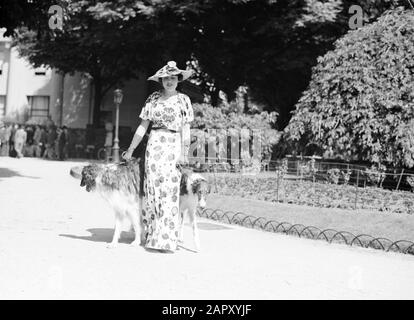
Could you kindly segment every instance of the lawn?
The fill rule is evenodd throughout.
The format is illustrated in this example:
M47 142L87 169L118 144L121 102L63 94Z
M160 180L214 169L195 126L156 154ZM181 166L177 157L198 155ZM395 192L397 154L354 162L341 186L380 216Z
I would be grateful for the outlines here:
M362 187L358 187L345 184L336 184L320 181L316 182L295 180L291 179L279 179L275 176L256 175L252 176L232 173L228 174L217 174L215 175L210 173L205 175L211 183L214 191L222 195L234 196L238 196L255 200L263 200L271 202L284 203L329 208L352 209L365 209L397 213L414 214L414 193L405 191L394 191L372 186Z
M356 210L352 210L333 208L322 208L291 204L275 203L267 201L248 199L236 196L228 196L212 193L208 196L207 207L224 211L231 211L235 212L240 211L244 213L258 217L263 217L269 220L275 220L279 222L288 222L292 224L302 224L306 226L314 226L320 229L334 229L338 231L348 231L355 235L362 234L368 234L375 237L383 237L392 240L407 240L414 241L414 216L412 215L366 210L362 209Z

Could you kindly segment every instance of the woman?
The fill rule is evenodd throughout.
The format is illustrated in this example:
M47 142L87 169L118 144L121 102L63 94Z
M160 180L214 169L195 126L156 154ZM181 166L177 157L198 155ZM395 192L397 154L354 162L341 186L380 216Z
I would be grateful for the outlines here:
M142 120L136 131L130 146L124 157L127 160L131 159L134 150L142 140L150 122L152 122L152 128L148 142L145 157L145 178L144 187L145 197L142 215L147 234L145 247L163 252L174 252L177 248L177 241L179 229L179 195L181 172L177 167L178 163L188 163L187 157L190 144L190 123L193 119L193 111L189 97L176 91L178 82L186 79L191 76L191 71L178 69L174 61L170 61L154 75L147 79L160 82L164 90L157 91L149 96L139 116Z

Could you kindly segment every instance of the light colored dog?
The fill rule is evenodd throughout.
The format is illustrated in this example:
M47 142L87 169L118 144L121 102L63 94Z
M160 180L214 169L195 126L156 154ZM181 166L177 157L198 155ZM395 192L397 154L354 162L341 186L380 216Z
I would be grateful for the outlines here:
M145 243L145 233L142 221L143 187L144 166L142 159L136 159L123 164L88 165L83 168L80 185L86 187L87 192L96 192L102 196L110 205L114 211L115 215L115 227L112 242L107 246L112 248L118 244L120 238L124 219L129 221L135 233L135 239L131 244L137 246ZM200 244L196 219L197 208L204 208L206 205L206 196L210 191L210 187L204 177L189 170L183 169L181 178L180 189L180 224L179 241L183 244L183 233L184 219L188 218L192 227L193 233L193 241L195 245L196 251L200 251Z
M197 209L206 207L206 196L211 190L210 186L205 178L199 174L188 170L183 170L182 173L180 188L180 224L179 241L183 244L183 233L184 219L188 216L193 232L193 242L194 242L196 251L200 251L200 244L196 217Z
M115 215L115 227L112 242L107 246L113 249L118 243L120 238L124 220L128 220L135 233L135 239L131 244L137 247L144 242L144 235L143 226L141 218L143 195L142 189L143 163L140 159L136 159L123 164L110 164L100 165L94 164L83 167L80 186L85 186L88 192L95 191L105 199L110 205L114 211Z

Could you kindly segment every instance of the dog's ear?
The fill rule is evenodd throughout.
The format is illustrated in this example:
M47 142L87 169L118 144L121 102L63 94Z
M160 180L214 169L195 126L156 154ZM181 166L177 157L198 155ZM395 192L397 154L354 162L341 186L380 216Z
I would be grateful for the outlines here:
M85 168L83 168L81 174L81 180L80 185L81 187L85 186L85 177L86 171L85 173Z
M191 184L193 194L196 194L198 191L200 187L200 182L201 184L202 179L196 179L192 181Z

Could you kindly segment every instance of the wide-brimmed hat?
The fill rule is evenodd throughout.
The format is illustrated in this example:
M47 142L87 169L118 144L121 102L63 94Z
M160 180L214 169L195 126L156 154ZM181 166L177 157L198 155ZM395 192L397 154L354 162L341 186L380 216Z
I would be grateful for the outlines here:
M147 79L159 82L162 77L172 76L176 76L181 74L183 78L179 81L182 81L188 79L192 74L192 70L182 70L178 68L175 61L169 61L165 66L160 69L152 76Z

